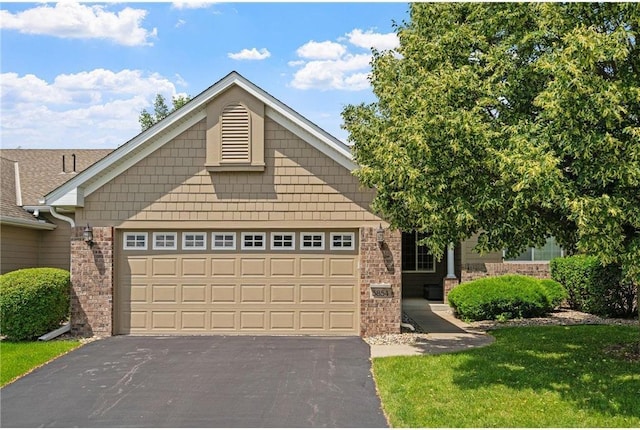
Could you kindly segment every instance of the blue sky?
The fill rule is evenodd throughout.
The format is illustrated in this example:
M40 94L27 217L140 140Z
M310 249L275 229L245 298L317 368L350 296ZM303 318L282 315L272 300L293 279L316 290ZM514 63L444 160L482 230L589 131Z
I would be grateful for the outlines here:
M408 3L5 3L0 4L1 70L1 148L115 148L139 133L138 115L143 108L151 108L156 92L169 99L176 94L196 95L232 71L238 72L333 135L346 142L347 133L339 127L344 105L375 101L366 77L370 70L371 47L391 49L398 44L392 25L407 19Z

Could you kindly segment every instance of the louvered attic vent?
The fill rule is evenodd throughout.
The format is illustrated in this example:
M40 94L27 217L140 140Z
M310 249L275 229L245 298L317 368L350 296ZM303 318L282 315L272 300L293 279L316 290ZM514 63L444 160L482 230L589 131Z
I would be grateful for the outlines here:
M211 101L206 108L206 157L205 166L209 172L265 172L264 154L265 144L265 133L264 126L265 104L251 96L239 87L232 87Z
M221 161L231 163L246 163L250 162L250 120L249 113L245 107L237 102L226 106L223 111L221 125Z

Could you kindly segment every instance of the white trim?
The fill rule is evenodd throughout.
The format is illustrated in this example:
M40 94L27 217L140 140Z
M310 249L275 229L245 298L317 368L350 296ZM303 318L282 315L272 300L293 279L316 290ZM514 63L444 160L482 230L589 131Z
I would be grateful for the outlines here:
M331 232L330 235L330 250L354 250L355 248L355 234L352 232ZM334 243L334 235L339 235L343 236L340 241L342 243L344 240L344 236L350 235L351 239L351 245L350 247L340 246L335 246Z
M324 251L325 247L325 232L300 232L300 250L313 250ZM304 238L305 235L320 236L321 238L321 247L311 246L305 246L304 243L305 239ZM312 237L311 240L313 242L315 241Z
M215 231L211 233L211 250L236 250L236 232L227 232ZM232 247L224 246L216 246L215 243L216 240L215 235L221 235L225 236L230 235L232 236ZM223 242L227 242L225 238L223 238Z
M23 206L22 203L21 185L19 167L19 163L16 161L14 161L14 178L15 184L16 204L18 206Z
M53 230L58 227L54 224L36 220L35 217L33 221L32 221L19 218L0 216L0 224L4 225L30 228L36 230Z
M266 233L264 232L242 232L241 235L241 250L265 250L266 248L266 240L267 242ZM258 235L262 235L262 247L250 246L245 246L245 237L249 235L253 235L252 236ZM255 237L254 240L252 241L255 241Z
M351 152L333 143L318 132L309 127L305 127L303 122L285 114L284 113L269 106L265 106L265 115L270 117L281 125L290 130L291 132L300 137L306 142L350 171L355 170L358 166L353 160Z
M206 104L233 85L238 86L265 104L265 115L270 117L349 170L357 168L349 147L237 73L233 71L193 99L180 109L172 113L166 118L143 132L76 176L45 196L45 204L60 206L84 206L84 198L162 146L193 125L206 117Z
M156 232L153 232L152 239L152 249L155 250L177 250L177 243L178 239L177 232L165 232L160 231ZM166 242L167 238L165 237L168 235L172 235L173 237L173 241L174 245L172 247L170 246L157 246L156 243L156 239L158 235L163 235L165 236L164 241Z
M206 112L203 110L187 118L174 129L163 134L148 137L147 132L156 126L139 135L78 175L47 195L44 200L47 204L59 206L84 206L84 198L92 193L179 135L192 126L206 117ZM166 125L165 130L177 123L177 121L173 121ZM84 189L79 187L84 184Z
M182 251L199 250L207 250L207 233L199 231L197 232L182 232ZM187 235L193 235L194 238L191 240L196 241L200 239L195 238L196 235L203 235L203 240L202 238L203 246L186 246Z
M148 232L123 232L123 250L148 250ZM137 236L144 236L144 246L136 246L138 245L130 246L127 245L127 235L135 235L134 242L137 242L138 240Z
M291 250L295 250L295 232L271 232L270 235L271 236L270 249L274 251ZM283 235L281 236L290 235L291 237L291 246L275 246L275 235ZM283 237L282 240L283 242L288 240Z
M447 252L447 274L446 278L450 279L454 279L457 278L455 274L455 265L454 267L455 259L454 250L455 248L453 243L449 243L448 245ZM435 270L435 257L434 259L434 272Z

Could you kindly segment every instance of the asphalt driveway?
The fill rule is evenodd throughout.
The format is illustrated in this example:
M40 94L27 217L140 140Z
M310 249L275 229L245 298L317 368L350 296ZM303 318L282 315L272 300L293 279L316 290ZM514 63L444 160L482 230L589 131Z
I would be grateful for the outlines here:
M0 390L2 427L357 427L386 427L387 423L382 412L371 374L368 345L358 337L247 337L243 336L155 337L118 336L91 343L56 360Z

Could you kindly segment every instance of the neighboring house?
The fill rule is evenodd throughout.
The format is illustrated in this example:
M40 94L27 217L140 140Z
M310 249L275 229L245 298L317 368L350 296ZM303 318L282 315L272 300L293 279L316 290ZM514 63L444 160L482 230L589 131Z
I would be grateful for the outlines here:
M72 331L81 335L144 334L309 334L369 336L400 331L402 297L425 296L439 301L460 281L496 273L523 270L544 277L547 266L528 263L516 265L505 263L500 252L480 257L472 251L475 238L450 248L443 261L435 261L426 248L417 245L418 235L393 230L369 208L375 191L362 187L351 173L356 167L350 148L233 71L187 104L47 194L41 208L52 208L50 213L64 213L71 226Z
M0 154L0 274L23 268L34 267L55 267L69 270L70 266L70 227L69 223L56 218L56 211L52 214L49 207L42 204L45 195L84 169L109 153L112 150L39 150L1 149Z

